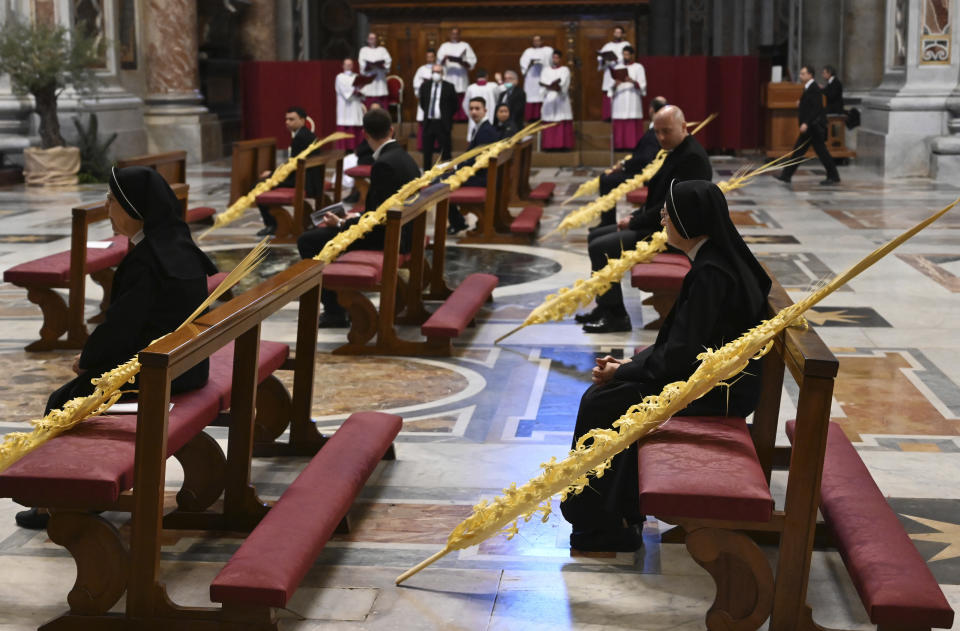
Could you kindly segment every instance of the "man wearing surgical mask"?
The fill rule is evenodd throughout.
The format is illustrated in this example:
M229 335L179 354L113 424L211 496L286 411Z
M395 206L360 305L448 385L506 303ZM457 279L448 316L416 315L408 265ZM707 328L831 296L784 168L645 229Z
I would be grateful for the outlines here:
M434 64L429 81L424 81L419 90L419 102L424 111L423 144L423 169L427 170L433 166L433 154L435 141L439 144L441 153L441 160L446 161L451 160L451 134L454 114L457 109L457 95L453 84L443 79L443 66L439 64Z
M526 97L522 86L519 85L519 78L516 72L512 70L507 70L501 75L497 73L496 78L501 87L501 92L497 102L497 106L505 104L509 107L511 113L510 117L518 129L523 128L526 103Z

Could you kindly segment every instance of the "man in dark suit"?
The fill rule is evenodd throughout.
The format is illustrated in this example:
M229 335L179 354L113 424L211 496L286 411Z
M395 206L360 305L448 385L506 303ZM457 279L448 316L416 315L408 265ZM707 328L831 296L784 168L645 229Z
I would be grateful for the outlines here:
M476 123L467 150L500 141L500 135L496 129L486 118L486 100L482 97L472 97L468 104L470 117ZM450 204L448 210L448 233L455 234L465 230L468 226L456 204ZM481 169L466 180L463 186L486 187L486 169ZM475 160L471 159L464 162L457 168L463 168L471 166Z
M632 152L630 158L617 163L601 175L599 179L599 195L605 195L624 182L640 173L647 164L653 160L661 148L659 144L651 122L650 126L637 143ZM649 117L652 122L656 113L667 104L665 97L657 96L651 102L648 108ZM616 206L602 214L600 225L610 225L616 223Z
M661 108L653 118L654 130L660 147L667 151L668 155L663 164L647 184L648 192L647 200L641 208L612 225L602 226L592 229L588 236L588 251L593 272L603 268L609 258L619 257L622 251L633 249L638 242L660 230L660 215L672 180L712 180L712 168L705 150L687 131L684 114L677 106L668 105ZM605 294L597 297L597 307L590 312L576 315L576 320L583 324L584 332L595 333L629 331L632 326L624 305L620 283L616 282Z
M842 84L836 76L836 72L834 66L826 65L822 70L821 75L825 82L822 91L826 98L826 114L844 114L843 99L843 89Z
M523 129L526 103L526 96L522 85L519 85L519 79L517 73L512 70L508 70L503 73L503 80L501 84L501 92L497 101L497 106L504 104L508 105L510 112L510 118L518 129Z
M789 159L798 159L806 153L807 145L811 145L826 171L826 179L820 182L821 185L834 185L841 181L833 160L825 144L827 124L822 93L814 78L814 71L811 66L804 65L799 72L799 80L805 86L798 105L799 134L793 151ZM792 165L783 169L777 179L785 183L789 183L798 166Z
M307 114L302 107L292 106L287 109L285 116L285 125L292 136L289 151L289 157L295 157L312 143L316 138L306 125ZM308 173L305 194L307 198L317 198L323 195L323 185L322 178L317 178L321 173L321 169L314 169ZM269 212L269 207L262 205L258 205L265 227L258 232L256 236L265 236L275 234L277 226L276 220ZM294 171L276 188L294 188L296 175ZM271 175L271 171L265 171L259 175L264 179Z
M435 64L432 69L431 80L422 82L419 92L419 102L424 110L423 133L423 166L425 170L432 168L433 160L434 143L438 141L441 151L441 160L448 162L451 158L451 134L454 114L457 109L457 97L454 85L447 81L443 80L443 65Z
M505 139L510 138L517 133L519 129L510 117L510 113L509 106L505 104L501 104L496 106L495 122L494 126L499 135L500 139Z
M373 108L366 113L363 119L364 137L373 150L374 162L371 169L370 184L365 201L365 212L373 211L408 182L420 176L420 170L413 159L393 138L392 122L388 113L382 108ZM303 233L298 239L297 245L301 258L311 258L320 252L329 240L359 221L360 214L350 213L344 219L328 213L324 218L323 225ZM323 289L320 297L325 309L320 318L319 326L327 328L344 327L349 324L346 312L338 303L335 292ZM384 250L385 228L381 224L353 243L347 250ZM400 252L405 253L410 251L412 222L405 225L401 235Z

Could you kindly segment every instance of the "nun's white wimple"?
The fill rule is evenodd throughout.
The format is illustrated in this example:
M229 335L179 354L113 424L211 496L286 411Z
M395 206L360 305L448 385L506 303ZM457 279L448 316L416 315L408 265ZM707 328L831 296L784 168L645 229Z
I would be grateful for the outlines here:
M673 192L675 183L678 181L674 178L671 182L669 188L671 203L675 209L675 213L677 220L680 224L680 229L684 238L690 238L688 233L682 223L679 209L675 203L674 192Z
M121 187L118 179L116 174L117 170L114 165L111 169L111 175L113 178L117 189L121 194L124 198L128 205L139 218L143 221L143 216L134 206L127 197Z

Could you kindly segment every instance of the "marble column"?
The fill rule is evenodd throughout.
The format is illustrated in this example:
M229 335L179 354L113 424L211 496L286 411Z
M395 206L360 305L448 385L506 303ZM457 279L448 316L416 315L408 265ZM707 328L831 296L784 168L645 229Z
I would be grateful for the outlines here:
M197 162L220 158L222 153L221 130L217 117L202 106L202 96L198 89L198 41L196 3L189 0L144 0L144 16L141 21L146 62L146 85L147 89L145 121L150 152L187 150L189 162Z
M837 67L841 66L841 43L842 3L835 0L803 0L802 7L801 56L800 63L814 66L819 79L819 69L828 64Z
M274 61L278 59L277 40L277 14L280 7L272 0L252 0L241 27L241 38L243 51L252 59L258 61Z
M885 13L884 74L882 82L863 99L862 125L858 134L858 161L872 167L886 177L929 176L955 181L960 173L960 128L956 119L960 111L960 58L958 52L960 33L949 25L950 19L956 20L958 12L956 0L946 5L945 15L940 13L944 6L932 0L887 0ZM946 17L946 24L936 25Z
M844 87L844 94L861 95L878 86L883 78L884 60L885 4L884 0L843 0L842 63L835 64Z
M664 55L675 55L674 31L675 27L675 4L673 0L649 0L649 17L648 54L653 56Z

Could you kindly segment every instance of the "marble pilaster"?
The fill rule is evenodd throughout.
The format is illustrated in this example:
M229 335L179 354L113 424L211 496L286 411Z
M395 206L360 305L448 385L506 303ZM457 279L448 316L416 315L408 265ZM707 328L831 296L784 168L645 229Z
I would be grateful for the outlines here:
M841 3L834 0L804 0L802 6L801 53L800 64L809 64L819 71L824 65L841 66L841 36L842 16Z
M273 0L253 0L245 15L241 28L241 38L244 52L256 61L273 61L277 59L277 15L279 8Z
M220 158L221 148L221 130L217 117L204 108L198 86L198 40L196 4L187 0L149 0L144 3L145 18L141 23L146 27L144 35L147 83L146 110L144 120L147 130L148 145L151 153L182 149L187 151L190 163Z

